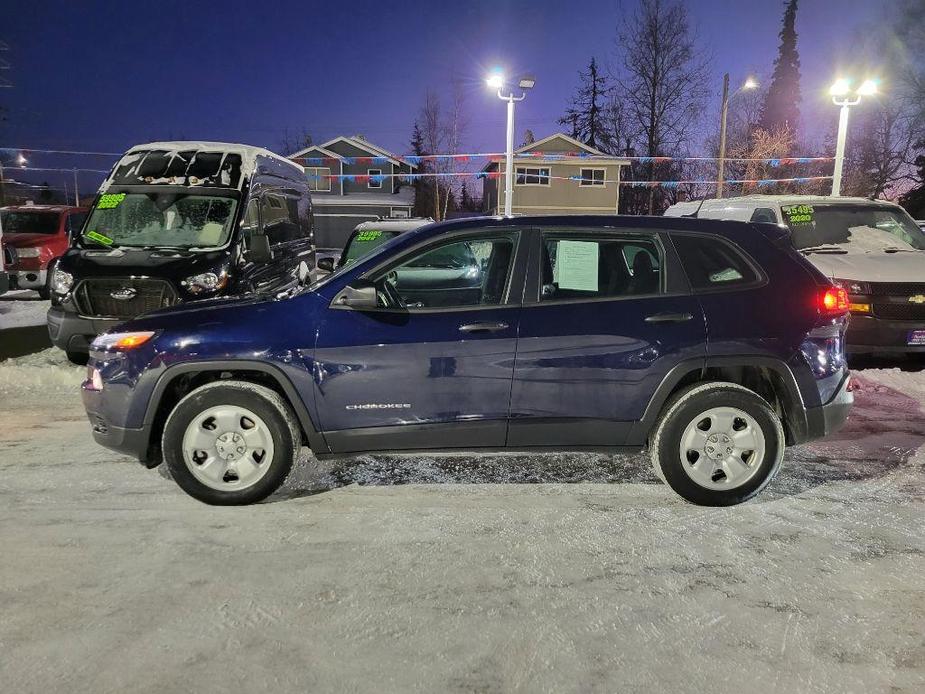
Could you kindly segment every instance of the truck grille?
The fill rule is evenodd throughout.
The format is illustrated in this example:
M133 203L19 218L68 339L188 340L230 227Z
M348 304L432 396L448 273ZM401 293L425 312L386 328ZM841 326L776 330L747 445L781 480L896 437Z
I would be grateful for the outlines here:
M877 283L870 283L870 290L872 295L877 296L897 296L907 298L914 295L921 294L925 294L925 283L920 283L881 282Z
M108 278L104 279L90 279L82 281L75 291L75 298L78 308L82 315L98 317L129 319L144 313L169 306L177 303L177 295L171 284L163 280L142 278ZM121 292L126 298L117 298Z
M925 305L919 305L908 303L874 303L874 314L879 318L891 320L908 320L925 321Z

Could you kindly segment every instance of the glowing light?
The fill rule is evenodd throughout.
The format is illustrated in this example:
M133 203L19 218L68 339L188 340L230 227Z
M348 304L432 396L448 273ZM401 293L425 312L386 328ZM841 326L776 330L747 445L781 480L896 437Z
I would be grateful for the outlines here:
M503 73L499 72L494 72L485 80L488 86L494 89L499 89L503 87L505 81Z
M850 80L843 78L838 78L831 86L829 92L831 96L846 96L850 91Z
M748 77L742 86L742 90L752 90L758 88L759 84L753 77Z
M860 86L857 91L857 94L863 96L871 96L877 93L878 90L876 81L872 79L866 79Z

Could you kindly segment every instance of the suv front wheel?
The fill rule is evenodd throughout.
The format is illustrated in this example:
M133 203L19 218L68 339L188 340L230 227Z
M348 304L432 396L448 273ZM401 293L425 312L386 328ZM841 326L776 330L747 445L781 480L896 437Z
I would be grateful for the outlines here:
M649 448L656 473L676 492L687 500L700 505L725 506L741 503L759 493L777 474L782 460L785 446L784 434L780 419L768 403L753 391L733 383L714 382L694 385L678 394L670 401L657 425Z
M207 384L189 393L174 407L165 424L162 442L164 458L174 479L184 491L202 502L218 505L239 505L257 502L267 497L282 485L289 473L300 448L301 436L291 409L279 394L264 386L242 381L226 380Z

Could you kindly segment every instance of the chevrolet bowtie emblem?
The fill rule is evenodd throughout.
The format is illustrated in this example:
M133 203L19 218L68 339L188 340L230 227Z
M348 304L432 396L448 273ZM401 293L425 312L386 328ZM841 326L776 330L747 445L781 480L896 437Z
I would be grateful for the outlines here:
M925 304L925 295L920 294L918 295L914 295L909 297L909 302L916 304Z

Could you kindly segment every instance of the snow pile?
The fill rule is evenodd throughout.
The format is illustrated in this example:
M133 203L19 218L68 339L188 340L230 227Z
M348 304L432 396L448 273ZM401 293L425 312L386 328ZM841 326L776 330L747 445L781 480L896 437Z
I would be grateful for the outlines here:
M49 302L40 300L37 293L30 291L13 291L0 297L0 330L29 326L42 325L46 324L46 316L49 306Z
M83 381L86 371L85 367L76 366L68 362L64 352L56 348L50 348L37 353L0 361L0 395L24 395L29 394L46 395L50 392L75 391Z

